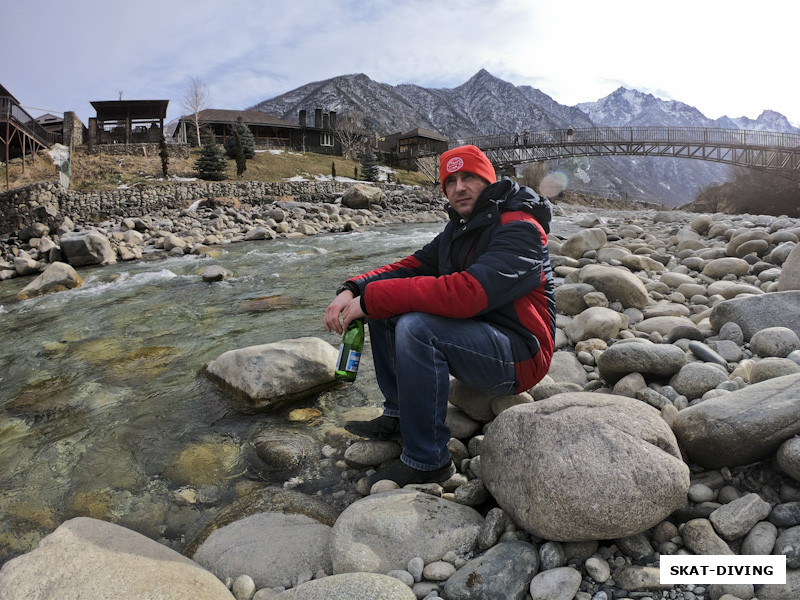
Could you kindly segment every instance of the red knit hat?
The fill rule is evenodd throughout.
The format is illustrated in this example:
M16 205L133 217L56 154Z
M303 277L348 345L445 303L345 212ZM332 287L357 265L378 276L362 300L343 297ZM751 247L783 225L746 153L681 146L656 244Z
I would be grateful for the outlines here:
M470 172L481 177L491 184L497 180L494 168L489 160L483 152L477 147L473 145L466 145L451 149L443 153L440 158L440 163L439 172L442 188L446 196L445 183L446 178L451 174L460 171Z

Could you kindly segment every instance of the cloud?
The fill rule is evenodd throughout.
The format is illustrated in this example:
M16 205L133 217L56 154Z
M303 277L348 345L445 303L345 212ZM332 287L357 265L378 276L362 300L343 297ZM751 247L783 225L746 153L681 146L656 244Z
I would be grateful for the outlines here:
M93 114L89 101L115 98L121 89L127 98L169 98L169 118L177 118L187 82L196 75L209 84L214 104L226 108L243 108L309 83L344 74L363 73L381 83L450 88L460 85L482 68L514 84L535 86L566 106L599 99L622 85L691 104L710 117L747 115L754 118L769 107L800 123L794 78L784 67L795 53L793 28L800 15L800 4L763 0L756 4L739 0L673 0L667 4L629 0L542 2L462 0L457 5L419 0L229 0L141 0L131 3L85 0L70 5L52 0L30 0L9 5L0 24L0 33L7 48L26 48L4 64L3 83L26 104L61 110L75 110L84 121ZM30 23L36 23L36 36L51 43L30 44Z

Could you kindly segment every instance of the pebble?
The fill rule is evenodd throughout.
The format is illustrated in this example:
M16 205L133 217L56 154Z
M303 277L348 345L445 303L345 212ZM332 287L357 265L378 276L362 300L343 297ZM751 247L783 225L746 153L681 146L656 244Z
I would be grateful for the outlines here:
M408 563L407 567L407 571L411 574L415 582L420 582L422 578L424 567L424 560L420 557L416 557L411 559Z
M566 565L566 558L561 543L553 541L548 541L540 546L539 550L540 570L545 571Z
M542 571L534 576L530 584L530 592L531 600L573 600L580 587L582 580L580 572L570 567L558 567L548 570Z
M415 579L412 574L405 570L393 570L386 573L388 576L393 577L401 581L410 587L415 583Z
M695 484L690 486L688 494L689 499L697 503L710 501L714 500L716 493L706 485L702 484Z
M252 578L248 575L242 574L235 579L232 586L232 591L236 600L252 600L253 597L256 591L256 587Z
M438 582L445 581L456 572L455 566L448 562L442 561L436 561L426 565L423 570L423 577L428 580Z
M610 578L611 574L610 568L606 560L598 556L593 556L586 561L585 566L588 575L597 583L604 583Z

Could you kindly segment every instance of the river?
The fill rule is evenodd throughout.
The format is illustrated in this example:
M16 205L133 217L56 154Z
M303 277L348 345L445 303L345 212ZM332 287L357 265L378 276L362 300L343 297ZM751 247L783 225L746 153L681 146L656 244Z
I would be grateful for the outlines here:
M235 402L200 373L203 366L227 350L304 336L317 336L338 347L339 337L324 330L321 316L336 287L347 277L405 256L425 243L443 228L440 223L385 227L367 231L225 245L207 257L176 257L154 252L141 261L78 270L85 283L79 288L19 302L13 296L31 280L21 277L0 283L0 563L34 548L41 538L67 519L81 514L119 523L181 549L187 530L234 500L236 485L255 477L280 486L286 477L271 481L248 450L251 439L261 431L300 431L321 441L329 428L341 426L349 409L381 404L367 347L357 382L270 414L243 414ZM320 408L324 417L306 424L289 421L289 411L297 407ZM205 283L201 271L214 263L233 271L233 277L221 282ZM554 223L555 232L565 235L574 230L573 216ZM191 501L175 502L178 491L192 489ZM199 463L205 471L192 471Z

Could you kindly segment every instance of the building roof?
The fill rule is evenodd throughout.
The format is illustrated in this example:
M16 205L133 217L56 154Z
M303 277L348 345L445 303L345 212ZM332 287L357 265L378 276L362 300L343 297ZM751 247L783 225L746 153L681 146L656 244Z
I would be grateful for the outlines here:
M40 116L35 119L35 121L41 124L53 123L56 122L63 122L63 117L59 117L49 113Z
M0 85L0 96L10 97L14 103L19 104L19 102L10 92L10 91L1 84Z
M235 123L240 115L246 125L267 125L283 127L299 128L298 124L288 122L263 111L245 111L214 109L204 109L198 113L200 123ZM189 119L193 120L193 115L184 115L181 119Z
M97 120L102 121L123 120L128 118L137 119L162 119L166 118L168 100L120 100L116 101L92 101L91 104L97 111Z
M441 134L434 130L423 128L416 128L398 137L398 139L404 139L416 137L422 137L436 140L441 141L448 141L446 137L442 136Z

